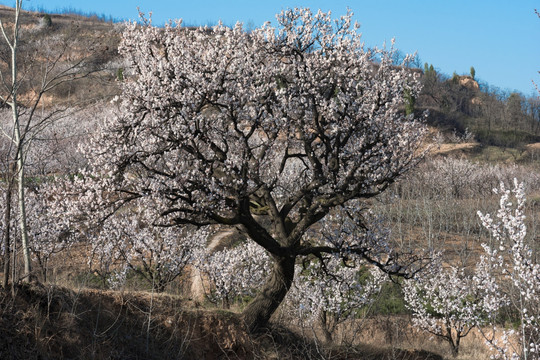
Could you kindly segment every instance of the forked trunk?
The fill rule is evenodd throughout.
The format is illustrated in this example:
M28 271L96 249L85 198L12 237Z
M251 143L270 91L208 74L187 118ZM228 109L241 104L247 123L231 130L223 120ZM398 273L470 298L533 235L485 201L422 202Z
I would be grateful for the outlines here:
M451 347L452 355L455 359L458 355L459 351L459 346L457 346L453 344L451 344Z
M330 330L329 322L328 318L329 316L327 312L325 311L321 311L319 321L320 319L321 330L324 337L325 342L329 343L333 343L332 333Z
M275 257L273 269L271 274L268 278L266 283L254 299L245 309L242 314L242 318L250 332L254 333L264 328L272 315L281 303L285 297L292 284L294 277L294 269L295 259L292 257Z
M449 335L447 339L451 347L452 355L455 359L458 356L461 336L462 335L461 331L457 331L455 341L452 334L452 330L448 325L447 327L447 332Z

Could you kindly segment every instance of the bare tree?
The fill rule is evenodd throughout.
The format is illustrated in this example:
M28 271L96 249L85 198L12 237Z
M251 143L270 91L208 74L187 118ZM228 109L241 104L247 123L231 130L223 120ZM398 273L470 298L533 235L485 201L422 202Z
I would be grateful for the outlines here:
M17 97L18 93L19 83L18 78L17 55L19 43L20 16L22 0L17 0L16 3L12 37L8 36L4 23L0 20L0 27L5 40L11 51L11 81L7 87L8 95L1 98L3 102L9 104L12 110L13 122L13 134L7 134L13 142L15 152L19 213L19 223L23 250L24 268L24 273L26 277L30 276L31 270L31 265L28 241L26 218L24 195L24 166L23 143L21 132L19 105ZM8 186L8 192L11 191L11 186ZM9 228L9 220L5 225ZM8 194L6 201L11 197ZM8 277L9 272L4 275Z
M6 158L5 164L6 191L10 192L16 182L20 233L22 245L24 265L23 280L29 280L32 275L31 258L27 225L27 218L25 202L25 179L29 152L41 133L54 122L69 115L76 107L72 99L62 102L58 99L62 96L53 96L46 98L45 94L52 94L73 81L84 78L100 69L100 64L96 64L96 59L92 57L92 44L77 43L77 31L64 30L50 35L42 32L49 30L38 28L22 29L22 0L16 0L13 22L0 19L0 27L10 58L0 57L0 100L3 105L8 104L11 108L12 120L10 124L2 124L2 133L10 144L9 149L5 152ZM10 212L5 212L6 230L9 226ZM9 244L9 230L4 235L6 248ZM82 48L87 49L86 53L79 53ZM12 195L6 193L6 199ZM10 272L5 272L6 279ZM10 256L6 252L6 259Z

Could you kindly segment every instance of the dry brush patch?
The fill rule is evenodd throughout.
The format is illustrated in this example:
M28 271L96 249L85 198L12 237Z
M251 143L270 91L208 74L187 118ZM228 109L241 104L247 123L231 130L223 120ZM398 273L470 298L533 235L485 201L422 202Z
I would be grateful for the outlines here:
M25 285L16 288L15 298L6 292L1 291L0 342L0 357L4 359L38 358L42 357L55 358L107 359L111 358L134 359L143 357L149 359L178 358L218 358L219 354L247 353L248 348L243 349L243 344L247 344L246 335L235 316L219 313L206 312L185 307L183 301L176 297L145 294L90 290L75 291L64 288L40 285Z
M426 351L406 350L367 345L341 346L320 343L273 322L266 332L251 336L236 313L227 311L202 309L185 300L175 296L142 292L120 292L84 289L77 291L65 288L35 284L25 284L15 287L15 296L6 291L0 289L0 358L5 359L61 359L65 358L92 359L162 359L166 358L185 359L398 359L442 359L437 355Z

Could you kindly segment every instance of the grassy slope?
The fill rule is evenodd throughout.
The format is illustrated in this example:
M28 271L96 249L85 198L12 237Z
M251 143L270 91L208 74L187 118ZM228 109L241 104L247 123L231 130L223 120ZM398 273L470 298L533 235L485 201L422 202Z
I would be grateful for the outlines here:
M315 359L326 358L337 359L441 359L437 355L424 351L391 349L387 350L367 346L355 347L320 346L282 327L276 326L265 333L255 336L248 335L235 313L229 311L200 309L177 297L166 295L154 295L147 293L129 293L81 289L77 291L69 289L36 284L20 286L14 289L15 297L0 289L0 359L207 359Z

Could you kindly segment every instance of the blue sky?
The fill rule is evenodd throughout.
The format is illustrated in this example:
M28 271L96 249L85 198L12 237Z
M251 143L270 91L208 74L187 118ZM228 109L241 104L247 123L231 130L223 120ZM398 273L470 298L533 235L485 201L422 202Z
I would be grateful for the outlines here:
M510 91L517 90L528 96L534 94L531 79L540 84L540 20L534 12L535 7L540 10L540 0L408 0L390 0L278 1L240 0L236 1L210 0L94 0L90 1L50 0L27 0L22 2L24 8L44 8L50 10L73 8L123 19L137 19L137 5L144 12L152 11L154 24L162 24L168 20L181 18L189 24L203 25L221 20L226 24L233 24L238 21L259 26L265 21L275 19L275 14L287 7L309 7L313 9L331 10L336 17L345 13L348 6L353 10L356 20L360 22L364 40L368 46L379 46L395 37L397 48L407 53L418 51L421 61L432 63L436 69L451 76L454 71L460 74L468 74L471 66L475 67L477 78L493 86ZM0 4L13 6L14 0L0 0Z

